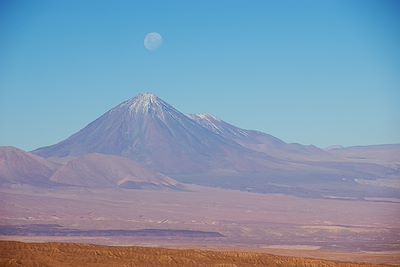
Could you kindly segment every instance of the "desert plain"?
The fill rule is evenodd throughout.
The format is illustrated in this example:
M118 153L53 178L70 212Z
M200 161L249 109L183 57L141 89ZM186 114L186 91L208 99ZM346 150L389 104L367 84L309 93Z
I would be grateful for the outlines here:
M400 264L400 227L399 216L400 204L397 199L375 199L367 200L326 198L322 199L305 198L278 194L265 194L189 185L185 191L119 189L111 190L74 188L50 189L21 186L10 188L1 188L0 239L28 242L53 242L86 243L113 246L128 246L201 249L225 251L243 251L351 262L364 262L376 264Z

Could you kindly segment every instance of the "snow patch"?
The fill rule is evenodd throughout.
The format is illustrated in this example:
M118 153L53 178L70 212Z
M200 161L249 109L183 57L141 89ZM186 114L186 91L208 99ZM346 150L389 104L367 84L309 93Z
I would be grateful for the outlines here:
M239 128L233 126L221 120L210 114L205 113L201 114L191 114L188 116L203 126L207 128L215 133L220 134L228 134L240 137L244 136L248 136L247 132Z
M206 127L214 132L218 133L222 133L224 129L219 126L221 120L213 116L214 115L203 113L205 114L190 114L189 117L191 118L202 125Z

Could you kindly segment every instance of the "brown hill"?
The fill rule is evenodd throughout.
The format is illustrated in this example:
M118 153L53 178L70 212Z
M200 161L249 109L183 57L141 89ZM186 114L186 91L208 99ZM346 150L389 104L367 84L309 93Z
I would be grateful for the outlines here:
M35 185L40 185L49 184L49 179L55 170L57 165L40 157L13 147L0 147L0 184L9 183L21 183Z
M109 267L114 266L123 266L148 267L155 266L159 267L166 266L201 266L230 267L239 266L244 267L248 266L295 267L343 267L384 266L380 265L362 264L346 262L338 262L315 259L311 259L282 256L276 256L262 253L246 252L222 251L188 250L136 247L113 247L67 243L25 243L9 241L0 241L0 266L55 266L59 267L68 266L94 266L98 267L105 266Z
M132 188L161 189L165 188L174 189L183 189L183 186L178 183L174 180L162 174L150 170L144 167L140 164L130 159L117 156L93 153L69 161L63 166L58 169L51 178L51 181L63 184L78 186L101 188L110 188L117 187Z

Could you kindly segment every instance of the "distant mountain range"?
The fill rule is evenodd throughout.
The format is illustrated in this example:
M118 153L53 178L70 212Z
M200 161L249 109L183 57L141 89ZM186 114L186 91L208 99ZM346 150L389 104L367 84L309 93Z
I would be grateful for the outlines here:
M185 187L181 183L190 183L266 193L270 192L314 196L389 196L398 195L400 189L379 182L389 180L398 180L400 176L400 145L386 145L343 148L338 146L328 149L298 144L289 144L268 134L252 130L244 130L208 114L185 115L153 94L144 93L122 103L110 110L78 132L59 143L27 153L13 148L0 148L0 181L4 183L54 183L74 186L101 187L150 188L158 189L163 188L179 190Z

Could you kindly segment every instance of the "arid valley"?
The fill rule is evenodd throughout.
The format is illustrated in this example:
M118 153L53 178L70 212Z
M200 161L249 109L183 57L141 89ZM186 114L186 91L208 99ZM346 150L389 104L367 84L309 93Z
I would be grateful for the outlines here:
M334 260L399 264L400 256L400 225L398 220L400 203L390 200L376 200L310 199L291 196L242 192L196 186L191 186L189 192L134 190L130 189L110 190L89 190L81 189L47 190L25 187L1 190L1 222L0 231L2 240L16 240L28 242L42 242L47 241L87 243L107 245L133 245L151 247L194 248L266 252L281 255L321 258ZM189 230L196 233L191 235L177 232L131 232L144 229L177 230ZM64 228L83 231L94 230L102 230L95 235L85 232L59 232L51 230Z

